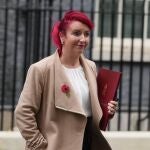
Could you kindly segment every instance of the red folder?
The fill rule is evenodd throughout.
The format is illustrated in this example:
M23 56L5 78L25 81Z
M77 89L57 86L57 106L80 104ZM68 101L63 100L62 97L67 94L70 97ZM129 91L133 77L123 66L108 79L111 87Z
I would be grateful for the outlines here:
M103 112L103 114L102 118L100 122L100 129L102 130L106 130L106 128L110 118L113 116L111 115L108 114L108 110L107 105L108 107L108 103L110 100L114 100L116 99L117 91L121 77L121 72L117 72L117 71L110 70L103 68L101 68L98 73L97 78L98 94L99 101Z

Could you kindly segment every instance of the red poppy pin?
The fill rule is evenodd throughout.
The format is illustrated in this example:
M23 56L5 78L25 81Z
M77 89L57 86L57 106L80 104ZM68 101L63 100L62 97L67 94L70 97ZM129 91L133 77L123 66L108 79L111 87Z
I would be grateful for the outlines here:
M61 91L67 95L65 96L70 96L70 89L68 85L64 84L61 86Z

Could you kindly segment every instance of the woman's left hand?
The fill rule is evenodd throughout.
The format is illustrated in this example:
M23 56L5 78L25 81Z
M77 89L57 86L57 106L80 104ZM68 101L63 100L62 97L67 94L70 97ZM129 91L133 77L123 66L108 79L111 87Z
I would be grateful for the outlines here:
M118 102L114 100L111 100L108 104L108 112L110 115L114 115L116 111L118 108Z

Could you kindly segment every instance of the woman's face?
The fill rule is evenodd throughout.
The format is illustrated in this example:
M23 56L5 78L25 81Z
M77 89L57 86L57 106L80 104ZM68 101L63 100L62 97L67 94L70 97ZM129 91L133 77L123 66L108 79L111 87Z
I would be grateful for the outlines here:
M63 45L63 49L67 51L69 53L73 54L73 55L77 54L81 54L87 46L89 42L90 36L90 30L87 25L84 24L78 21L72 21L68 26L66 31L65 34L62 35L61 38L62 39L64 43Z

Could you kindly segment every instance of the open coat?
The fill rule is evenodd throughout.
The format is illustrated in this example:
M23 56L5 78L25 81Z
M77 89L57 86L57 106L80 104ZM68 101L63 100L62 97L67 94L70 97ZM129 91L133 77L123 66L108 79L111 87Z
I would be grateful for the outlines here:
M82 145L84 133L85 125L86 127L87 118L85 113L79 102L78 97L73 90L72 86L64 72L63 68L60 61L59 56L56 51L53 55L47 57L36 63L31 65L28 71L25 83L18 103L15 110L16 122L19 129L22 135L26 141L26 150L82 150ZM103 136L99 128L99 123L102 116L102 111L98 101L97 93L96 74L96 68L95 63L87 59L83 56L81 56L80 61L85 73L85 76L88 82L90 93L90 97L92 112L92 116L93 120L92 125L92 150L109 150L111 149L109 145ZM62 85L69 85L69 95L66 95L61 89Z

